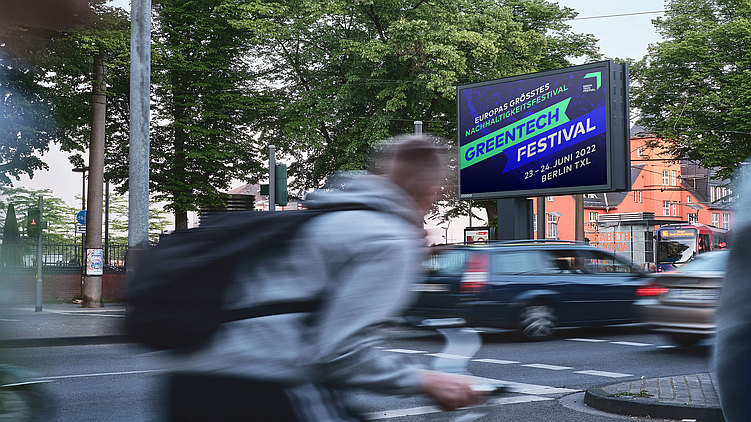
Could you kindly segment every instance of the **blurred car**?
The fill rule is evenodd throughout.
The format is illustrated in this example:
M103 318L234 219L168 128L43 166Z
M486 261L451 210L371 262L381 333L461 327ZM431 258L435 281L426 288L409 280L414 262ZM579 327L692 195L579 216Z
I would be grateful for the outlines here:
M436 248L427 263L428 276L424 282L414 287L420 293L415 303L406 313L408 319L460 318L473 326L518 329L522 336L531 339L542 339L550 336L558 326L602 325L637 322L638 318L633 305L637 298L637 288L643 285L644 273L629 260L581 242L532 240L525 241L492 242L485 244L453 245Z
M649 297L642 298L635 303L642 320L655 330L665 333L675 343L681 346L691 346L716 334L715 313L727 262L728 250L701 253L693 260L674 271L651 274L640 292L648 293Z

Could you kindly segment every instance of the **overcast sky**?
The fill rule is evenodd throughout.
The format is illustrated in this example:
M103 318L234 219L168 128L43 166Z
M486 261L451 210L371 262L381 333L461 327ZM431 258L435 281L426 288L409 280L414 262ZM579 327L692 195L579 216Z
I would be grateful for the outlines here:
M570 22L575 32L591 33L599 40L598 44L602 53L609 58L625 58L640 59L646 54L647 46L661 40L650 20L663 14L657 13L605 17L601 16L660 11L665 8L662 0L633 0L626 2L618 0L558 0L559 5L570 7L579 12L579 19ZM56 145L51 145L51 149L42 159L50 165L50 170L37 172L32 181L25 177L13 185L40 189L47 188L52 190L55 196L60 197L71 206L80 207L80 200L75 199L76 195L81 195L82 185L81 174L72 172L73 166L67 161L67 154L61 153ZM126 0L114 0L112 3L129 11L130 2ZM582 19L580 18L599 17L592 19ZM87 162L88 157L84 155Z

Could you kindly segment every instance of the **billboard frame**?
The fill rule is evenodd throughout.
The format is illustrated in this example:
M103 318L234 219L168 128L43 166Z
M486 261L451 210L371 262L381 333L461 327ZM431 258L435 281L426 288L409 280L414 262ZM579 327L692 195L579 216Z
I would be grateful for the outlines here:
M462 168L458 165L458 198L463 200L470 199L485 199L518 198L561 195L625 191L631 189L630 152L630 141L628 64L607 60L562 68L461 85L457 85L457 160L461 163L461 99L461 94L463 90L513 82L534 78L541 78L597 68L605 68L604 72L607 77L603 77L603 83L606 87L605 99L607 128L605 132L605 143L607 151L606 162L607 181L603 184L522 189L507 191L492 191L469 193L462 193Z

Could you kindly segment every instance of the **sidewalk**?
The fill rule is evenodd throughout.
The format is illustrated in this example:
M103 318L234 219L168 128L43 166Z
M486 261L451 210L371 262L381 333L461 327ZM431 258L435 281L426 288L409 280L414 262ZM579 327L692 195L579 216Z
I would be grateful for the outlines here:
M694 420L704 422L720 422L724 421L717 394L713 374L707 373L685 375L647 379L641 379L612 384L595 386L587 389L585 394L584 403L594 408L608 412L643 417Z
M30 347L120 343L129 341L125 333L125 304L106 304L104 308L83 308L78 304L70 304L43 304L41 312L35 312L35 305L3 305L0 309L0 348L11 347Z

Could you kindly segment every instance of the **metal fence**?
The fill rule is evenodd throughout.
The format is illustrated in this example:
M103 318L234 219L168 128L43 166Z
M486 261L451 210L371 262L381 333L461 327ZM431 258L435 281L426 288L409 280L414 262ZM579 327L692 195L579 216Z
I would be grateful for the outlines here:
M42 256L42 264L46 269L55 268L80 268L83 257L82 244L49 244L43 245ZM109 245L105 252L105 269L109 269L120 270L125 269L125 258L127 249L127 245L119 245ZM36 245L25 245L20 247L21 251L20 258L21 265L13 265L25 268L35 268L37 259L37 249ZM4 247L0 244L0 248Z

